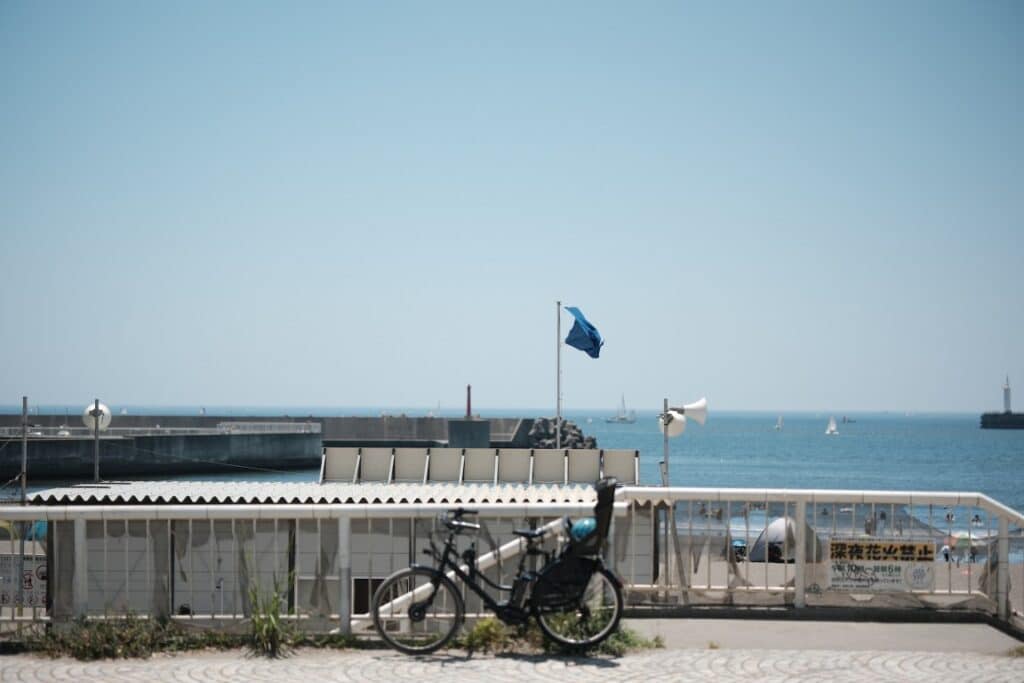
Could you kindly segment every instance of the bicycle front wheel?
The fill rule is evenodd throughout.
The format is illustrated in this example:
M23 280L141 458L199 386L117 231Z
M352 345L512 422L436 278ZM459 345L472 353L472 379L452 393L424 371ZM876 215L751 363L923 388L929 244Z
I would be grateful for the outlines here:
M415 655L432 653L447 644L455 634L463 621L464 613L463 601L454 583L439 571L424 567L411 567L397 572L388 577L374 594L371 606L373 624L383 640L391 647L404 653Z
M617 628L622 615L623 605L622 595L617 583L605 568L595 571L583 592L577 599L566 600L557 604L536 608L536 618L541 629L546 636L563 647L576 650L589 648L597 645L609 637Z

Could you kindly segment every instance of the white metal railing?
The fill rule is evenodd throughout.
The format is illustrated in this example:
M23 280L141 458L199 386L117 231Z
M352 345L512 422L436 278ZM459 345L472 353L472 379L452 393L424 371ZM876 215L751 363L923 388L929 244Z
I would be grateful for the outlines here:
M619 492L607 560L625 581L627 602L637 610L695 605L859 606L882 609L945 608L985 611L1020 628L1024 597L1024 515L978 493L628 487ZM0 506L0 627L78 615L163 614L190 620L242 619L248 614L247 589L253 584L268 588L292 572L287 613L298 618L358 625L371 590L387 573L418 560L433 518L457 504L337 504ZM840 585L832 549L844 547L884 552L931 546L933 555L918 586L886 591ZM499 527L496 535L507 547L514 526L543 524L556 517L591 515L591 503L466 504ZM26 590L25 565L33 572L31 589ZM771 529L781 526L782 534L771 541Z
M1024 539L1021 535L1024 516L980 493L627 487L622 494L631 504L630 524L649 517L657 551L652 575L637 575L628 557L615 557L625 578L632 603L654 606L702 604L791 604L797 607L814 606L940 607L988 610L1009 621L1024 607ZM897 576L903 569L920 573L918 582L898 591L874 574L844 584L843 571L888 571ZM913 553L924 550L936 556L929 563L885 561L886 556L910 560ZM839 553L857 548L858 558L830 557L830 542ZM760 557L752 557L758 543L763 543Z

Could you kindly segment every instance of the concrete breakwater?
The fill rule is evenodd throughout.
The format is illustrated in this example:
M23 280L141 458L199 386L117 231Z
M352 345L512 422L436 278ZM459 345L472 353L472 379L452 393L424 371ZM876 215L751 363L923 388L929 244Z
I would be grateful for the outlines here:
M196 434L167 432L162 434L100 436L99 445L100 475L102 479L142 476L158 476L268 470L279 470L313 468L319 465L321 454L320 434L314 433L250 433ZM29 481L93 479L95 440L84 436L55 437L51 436L30 437L27 444L27 476ZM21 458L20 439L0 439L0 479L8 480L20 474Z
M475 420L398 416L362 417L291 416L232 416L117 415L100 440L100 478L238 472L253 470L315 469L319 466L323 447L369 446L382 447L441 447L554 448L553 419L493 418ZM29 420L28 475L31 480L92 479L94 441L78 427L71 436L57 434L70 421L67 415L30 415ZM20 415L0 415L0 478L8 480L20 473ZM593 437L585 437L576 425L567 421L563 423L562 448L596 447ZM281 426L280 433L233 431L232 426ZM459 443L460 435L469 434L483 442ZM211 433L190 433L197 430Z
M990 412L982 414L980 421L981 428L986 429L1024 429L1024 413L1018 413L1008 412L998 413Z
M449 445L449 418L397 416L363 417L299 416L244 416L114 415L111 427L135 429L141 428L214 429L220 425L233 422L256 423L310 423L320 425L320 435L324 446L397 446L424 447ZM553 418L492 417L479 419L489 424L489 445L496 448L530 448L553 447ZM46 414L29 416L30 425L42 428L56 429L69 421L67 415ZM572 421L563 420L563 447L583 447L584 435ZM0 428L18 428L22 422L19 414L0 415ZM75 425L82 424L77 416L71 416L70 421ZM544 439L552 440L551 446L547 445Z

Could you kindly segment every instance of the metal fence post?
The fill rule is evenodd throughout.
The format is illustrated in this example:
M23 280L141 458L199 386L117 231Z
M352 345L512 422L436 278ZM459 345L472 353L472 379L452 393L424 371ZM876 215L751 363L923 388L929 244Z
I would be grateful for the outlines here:
M88 609L88 553L86 527L86 519L78 518L73 521L74 529L74 539L73 548L74 568L72 594L73 598L73 608L75 616L86 616Z
M343 514L338 520L338 534L339 594L338 605L340 621L339 628L342 635L351 635L351 580L352 576L351 551L351 517Z
M605 554L607 559L607 567L614 572L617 564L616 559L615 528L616 526L614 513L611 517L610 524L607 537L606 550Z
M795 589L794 604L796 608L806 608L806 554L807 538L806 503L799 498L796 503L795 568L794 585Z
M1009 528L1008 518L1004 515L1000 515L999 522L997 573L997 614L999 619L1005 621L1009 619Z

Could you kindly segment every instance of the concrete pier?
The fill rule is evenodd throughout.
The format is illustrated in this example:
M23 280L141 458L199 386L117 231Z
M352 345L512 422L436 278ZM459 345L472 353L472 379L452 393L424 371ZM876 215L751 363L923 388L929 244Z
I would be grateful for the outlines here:
M234 422L261 423L310 423L320 425L322 442L326 446L395 446L426 447L447 445L449 438L449 418L437 417L382 416L378 417L344 416L294 416L286 415L244 416L114 415L111 427L122 428L215 428L221 424ZM490 445L496 448L529 447L529 433L534 422L533 418L493 417L478 420L489 425ZM67 416L54 414L30 415L30 423L39 427L55 429L69 421ZM22 422L19 414L0 415L0 428L18 428ZM80 424L79 418L73 417L74 424Z
M103 479L143 476L166 476L237 471L241 469L266 470L309 469L318 467L321 459L320 433L239 433L195 434L170 432L166 434L151 433L143 435L100 435L100 475ZM92 437L77 436L33 436L28 439L28 481L90 479L93 475L94 445ZM4 443L17 443L17 439L7 438L0 441L0 479L7 480L20 473L20 449L3 448Z

